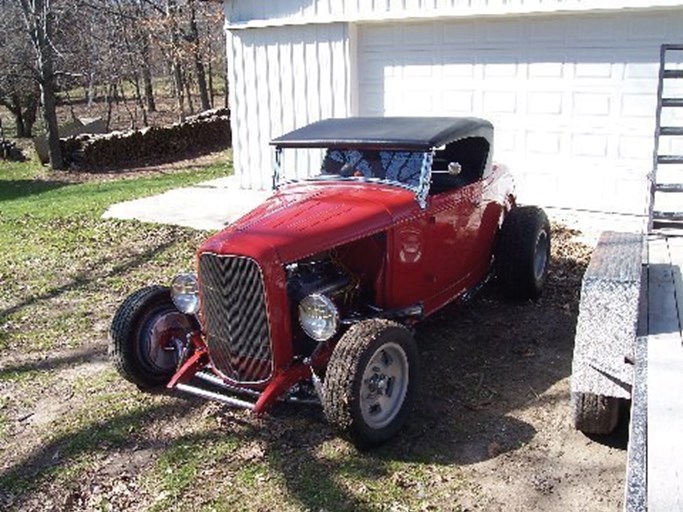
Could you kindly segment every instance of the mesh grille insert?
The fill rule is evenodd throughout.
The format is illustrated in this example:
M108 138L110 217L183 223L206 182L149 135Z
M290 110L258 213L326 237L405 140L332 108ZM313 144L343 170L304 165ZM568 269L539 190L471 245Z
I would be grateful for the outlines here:
M219 256L209 253L205 253L200 256L199 273L201 292L203 320L210 356L216 369L232 380L238 382L261 382L268 379L272 372L272 357L263 282L260 270L256 262L248 258L231 256Z

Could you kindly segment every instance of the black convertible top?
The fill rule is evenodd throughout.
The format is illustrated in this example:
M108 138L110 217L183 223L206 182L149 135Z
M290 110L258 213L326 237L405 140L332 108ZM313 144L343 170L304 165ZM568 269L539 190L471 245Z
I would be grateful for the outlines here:
M491 123L483 119L467 117L352 117L350 118L335 118L318 121L288 133L272 140L270 144L282 148L292 147L305 148L327 148L332 147L343 148L384 149L429 150L441 146L458 139L475 136L482 136L491 141L494 128Z

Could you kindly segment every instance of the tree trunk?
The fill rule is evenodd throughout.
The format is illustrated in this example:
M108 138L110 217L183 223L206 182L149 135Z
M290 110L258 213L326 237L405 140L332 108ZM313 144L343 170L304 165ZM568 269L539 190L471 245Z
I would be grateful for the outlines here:
M94 86L95 88L94 78L94 74L91 70L91 72L87 73L87 90L86 94L87 102L87 108L91 108L94 102L95 97L95 93Z
M38 96L36 93L29 102L26 106L23 113L24 125L26 136L29 138L33 136L33 127L35 123L37 115L38 105Z
M144 102L141 94L140 81L137 73L134 73L133 78L133 82L135 93L135 99L137 104L142 112L143 122L143 126L145 127L149 126L147 115Z
M20 0L25 19L36 53L38 63L43 117L47 135L49 160L53 170L65 169L65 167L60 144L56 111L55 79L53 65L53 47L50 40L52 35L52 22L53 14L51 10L51 0Z
M176 0L166 0L166 15L170 22L170 32L172 58L171 59L171 70L179 118L181 121L184 117L183 74L179 55L180 49L178 30L175 23L175 18L177 11L177 5Z
M153 87L152 77L149 65L147 63L143 68L142 72L144 89L144 93L146 105L149 112L155 112L156 110Z
M47 134L48 146L48 153L51 166L53 170L60 170L65 168L61 148L58 130L58 125L56 111L56 98L54 90L53 76L49 73L44 76L45 83L41 83L41 90L42 112Z
M204 65L202 61L199 40L199 33L196 18L196 13L193 1L190 4L190 39L192 42L192 56L197 77L197 81L200 94L201 107L203 111L210 109L210 103L205 73Z
M173 79L174 83L174 87L176 95L176 101L179 115L180 119L184 119L184 96L182 70L181 65L178 59L175 59L172 65Z
M149 52L150 48L150 43L149 36L143 35L143 41L141 50L142 64L142 77L145 101L148 112L156 112L156 107L155 102Z
M204 66L197 51L194 57L199 91L200 95L201 106L203 111L211 109L211 102L210 102L207 84Z
M111 121L113 104L115 91L115 85L109 84L106 90L106 95L105 100L107 104L107 114L105 128L106 126L106 131L110 131L110 125Z
M208 82L209 96L211 108L215 107L214 106L214 96L213 75L213 71L211 61L209 61L208 68Z
M230 108L229 97L229 84L228 77L227 62L226 65L224 69L223 79L224 83L224 107L226 108Z
M17 107L16 110L13 110L12 113L14 116L15 122L16 138L25 138L31 136L26 134L27 133L24 121L23 114L20 107Z
M190 85L190 81L187 76L188 75L185 75L183 81L185 89L188 102L188 107L191 114L194 114L194 107L192 99Z
M34 0L35 9L39 16L36 20L36 40L38 44L38 58L41 77L40 85L43 117L47 133L48 145L48 152L51 166L53 170L65 169L59 136L56 109L55 79L53 67L53 49L50 39L52 35L52 16L50 0Z

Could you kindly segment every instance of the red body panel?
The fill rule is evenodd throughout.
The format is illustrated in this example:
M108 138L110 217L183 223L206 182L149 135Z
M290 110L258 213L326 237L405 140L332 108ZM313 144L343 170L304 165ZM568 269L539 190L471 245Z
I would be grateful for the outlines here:
M488 178L470 185L429 197L425 208L408 223L395 225L392 229L388 265L386 307L401 307L421 302L427 316L483 280L489 271L496 235L506 212L510 209L509 198L513 193L513 181L507 172L496 167Z
M210 239L200 248L200 252L209 251L221 254L241 254L250 256L260 262L265 254L275 254L281 264L292 262L303 258L389 228L396 220L411 212L417 213L419 209L413 192L401 188L377 184L345 182L329 183L318 182L286 186L261 205Z
M305 373L299 363L293 364L291 305L288 300L285 265L354 241L366 239L368 243L352 250L355 265L363 265L363 252L375 255L366 259L375 261L373 269L376 305L383 308L400 308L421 303L427 316L483 280L489 271L496 234L513 199L513 181L506 171L495 166L488 178L470 185L428 197L426 208L420 208L413 192L394 186L363 182L310 182L285 186L261 205L204 243L197 252L250 257L258 263L263 275L273 355L274 371L269 381L254 387L267 390L258 404L261 411ZM378 244L367 237L382 232L386 238L386 254L379 253Z

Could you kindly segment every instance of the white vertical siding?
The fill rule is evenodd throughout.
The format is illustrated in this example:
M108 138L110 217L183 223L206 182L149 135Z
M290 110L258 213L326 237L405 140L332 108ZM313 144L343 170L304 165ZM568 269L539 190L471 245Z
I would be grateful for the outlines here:
M274 152L268 144L272 138L317 120L330 117L346 117L351 114L351 59L349 55L348 30L346 24L332 24L294 27L280 27L228 32L228 54L230 75L234 164L241 188L270 189ZM320 163L318 155L308 151L293 155L285 154L285 170L289 177L305 177Z
M680 6L683 2L676 0L280 0L276 2L265 0L227 0L226 5L226 16L232 26L255 24L292 24L323 23L345 21L374 21L411 18L469 16L519 14L541 12L604 10L615 9L629 9Z

